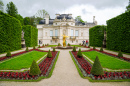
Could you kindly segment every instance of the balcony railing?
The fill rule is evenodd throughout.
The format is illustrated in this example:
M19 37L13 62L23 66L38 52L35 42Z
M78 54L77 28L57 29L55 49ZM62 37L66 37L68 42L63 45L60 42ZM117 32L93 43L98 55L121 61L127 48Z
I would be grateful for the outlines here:
M59 39L59 36L52 36L52 39Z
M76 36L70 36L70 39L75 40L76 38Z

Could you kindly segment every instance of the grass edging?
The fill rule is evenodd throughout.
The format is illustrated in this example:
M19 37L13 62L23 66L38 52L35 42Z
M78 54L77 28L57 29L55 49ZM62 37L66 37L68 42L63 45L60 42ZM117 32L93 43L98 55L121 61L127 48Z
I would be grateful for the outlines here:
M69 52L74 63L79 74L82 78L87 79L91 82L130 82L130 79L117 80L93 80L89 77L84 77L81 71L75 61L71 53L71 51L69 51Z
M54 63L52 68L48 76L47 77L43 76L42 76L35 80L17 80L13 79L15 80L5 79L0 79L0 81L9 81L22 82L37 82L43 79L50 78L51 77L56 64L57 60L59 56L60 51L58 51L58 53Z

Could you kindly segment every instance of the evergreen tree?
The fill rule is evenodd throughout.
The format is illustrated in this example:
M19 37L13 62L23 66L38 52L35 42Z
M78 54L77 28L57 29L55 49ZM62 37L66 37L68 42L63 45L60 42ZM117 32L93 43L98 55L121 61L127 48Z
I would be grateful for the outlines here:
M76 47L74 46L73 48L73 52L76 52Z
M92 67L91 72L92 74L97 75L104 75L103 69L100 63L98 56L96 56L96 58Z
M37 64L35 60L34 59L30 68L29 75L33 75L31 76L35 75L39 75L41 72L38 65Z
M126 8L126 12L130 11L130 0L129 1L129 3L127 7Z
M29 17L25 17L24 20L24 25L30 25L30 18Z
M10 1L8 5L7 3L7 9L6 7L7 14L11 15L9 16L17 17L18 12L16 7L14 3L11 1L11 3Z
M121 49L118 54L118 57L123 57L123 55L121 51Z
M11 53L10 50L9 50L6 55L7 57L11 57Z
M82 57L82 53L80 48L77 54L78 57Z
M100 52L104 51L103 50L102 46L100 49Z
M3 11L4 7L3 9L4 4L3 4L2 0L0 0L0 9L3 13L4 9Z
M47 55L47 57L51 58L52 56L52 54L50 50L49 51Z
M25 51L27 51L28 53L29 50L27 46Z
M18 15L17 13L16 17L20 22L22 26L23 24L23 18L19 13Z
M53 48L53 52L55 52L55 48Z

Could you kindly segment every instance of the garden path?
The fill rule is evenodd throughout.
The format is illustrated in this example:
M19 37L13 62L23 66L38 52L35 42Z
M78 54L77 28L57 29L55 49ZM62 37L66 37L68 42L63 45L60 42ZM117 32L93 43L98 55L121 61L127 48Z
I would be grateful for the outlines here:
M51 77L47 79L42 79L41 81L37 82L14 82L10 81L12 82L6 81L0 81L0 86L129 86L130 82L103 82L105 83L101 82L93 82L95 83L90 82L86 79L81 78L73 62L69 53L69 50L59 50L60 52L59 57L56 64L55 68Z

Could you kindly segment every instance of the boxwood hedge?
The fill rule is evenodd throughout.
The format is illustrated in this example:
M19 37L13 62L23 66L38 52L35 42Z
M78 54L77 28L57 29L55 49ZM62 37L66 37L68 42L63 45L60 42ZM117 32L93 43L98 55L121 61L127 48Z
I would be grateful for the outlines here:
M102 25L98 25L89 29L89 44L90 46L101 47L103 44L104 34L104 30L106 30L106 26Z
M130 11L123 13L122 14L107 21L107 46L106 44L107 48L107 49L119 51L120 50L124 52L130 53Z
M7 52L8 50L13 51L11 50L16 50L21 48L21 32L22 30L20 21L13 17L7 14L0 11L0 53Z
M28 47L37 46L38 42L38 29L30 25L25 25L23 26L24 36L26 47Z

